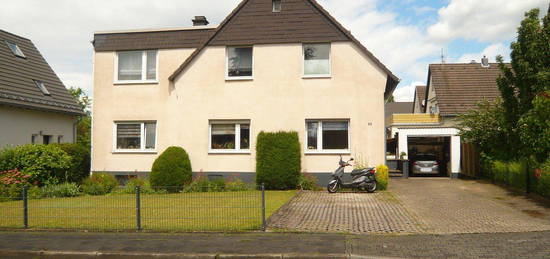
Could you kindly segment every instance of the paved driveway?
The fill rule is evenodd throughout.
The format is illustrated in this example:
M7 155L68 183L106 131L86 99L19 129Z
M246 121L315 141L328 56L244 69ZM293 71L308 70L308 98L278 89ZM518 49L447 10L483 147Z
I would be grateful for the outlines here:
M349 193L329 194L325 192L302 192L269 219L269 228L274 229L281 229L314 232L382 233L434 233L438 234L471 233L524 232L550 230L550 209L541 204L523 197L514 195L495 185L476 181L454 180L443 178L417 178L413 179L392 179L389 191L372 194L362 193Z

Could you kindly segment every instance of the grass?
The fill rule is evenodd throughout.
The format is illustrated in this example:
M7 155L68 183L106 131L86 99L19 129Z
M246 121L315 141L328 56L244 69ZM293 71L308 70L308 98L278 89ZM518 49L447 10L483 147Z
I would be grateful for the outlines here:
M186 193L141 195L141 219L142 229L147 230L176 231L227 231L256 230L261 228L262 221L261 214L261 191L244 191L236 192ZM106 196L83 196L71 198L60 198L28 200L29 227L41 229L75 229L98 230L129 230L136 229L136 200L135 195L108 195ZM18 201L0 202L0 228L23 228L23 201ZM297 191L266 191L266 219L294 196Z

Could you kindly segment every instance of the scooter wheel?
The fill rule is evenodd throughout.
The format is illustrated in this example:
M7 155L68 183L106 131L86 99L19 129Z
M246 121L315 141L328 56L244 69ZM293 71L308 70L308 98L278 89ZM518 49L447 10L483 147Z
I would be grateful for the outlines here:
M374 193L376 191L377 187L377 182L375 181L372 182L367 184L367 188L366 186L365 188L368 193Z
M327 191L330 193L337 193L339 191L340 187L338 183L339 182L332 182L334 183L329 183L327 186Z

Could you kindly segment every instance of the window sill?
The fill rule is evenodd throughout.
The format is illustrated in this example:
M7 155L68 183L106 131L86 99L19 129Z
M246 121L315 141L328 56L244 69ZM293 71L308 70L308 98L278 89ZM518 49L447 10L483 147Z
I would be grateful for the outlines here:
M307 150L303 153L306 155L349 155L352 153L348 150Z
M114 154L157 154L157 151L155 150L116 150L111 152Z
M302 79L329 79L333 77L330 75L304 75L303 74Z
M114 85L136 85L153 84L157 84L160 82L156 80L143 81L139 80L140 81L116 81L115 80Z
M251 151L249 150L210 150L209 149L208 154L251 154Z
M228 77L226 76L225 80L228 81L252 81L255 79L252 77Z

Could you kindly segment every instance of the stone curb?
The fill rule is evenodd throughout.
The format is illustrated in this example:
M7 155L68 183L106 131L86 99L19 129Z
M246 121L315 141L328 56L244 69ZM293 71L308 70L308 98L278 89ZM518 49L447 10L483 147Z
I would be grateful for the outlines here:
M4 250L0 250L0 258L11 258L15 259L20 258L32 258L37 257L41 259L67 258L76 259L101 258L126 258L149 259L176 258L221 259L235 259L239 258L260 259L273 259L277 258L282 259L288 258L291 259L295 258L306 259L318 259L322 258L333 259L398 259L396 258L373 256L348 255L340 254L306 254L205 254L183 253L148 253L126 252L102 252L96 251L84 252L62 251L26 251Z

